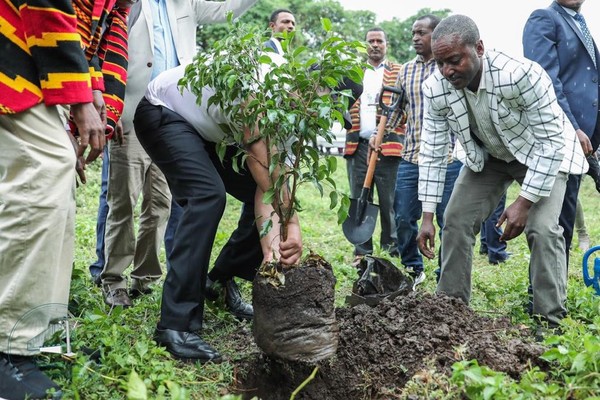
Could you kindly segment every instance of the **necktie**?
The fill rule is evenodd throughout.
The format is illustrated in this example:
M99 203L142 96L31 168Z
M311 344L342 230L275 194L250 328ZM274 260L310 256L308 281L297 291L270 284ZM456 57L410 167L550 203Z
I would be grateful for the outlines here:
M586 23L584 17L580 13L576 13L574 18L580 25L584 40L584 44L594 63L596 66L595 52L593 40Z

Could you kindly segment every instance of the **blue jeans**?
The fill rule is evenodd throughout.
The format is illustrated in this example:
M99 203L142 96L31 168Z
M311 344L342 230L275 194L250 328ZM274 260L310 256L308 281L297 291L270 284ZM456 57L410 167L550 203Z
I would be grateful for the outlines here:
M173 248L174 236L182 214L183 214L183 208L173 199L171 203L171 207L170 216L166 228L165 232L164 239L166 258L166 263L167 271L171 270L170 269L170 255Z
M103 155L101 177L101 189L99 197L99 203L97 216L96 233L96 252L97 260L88 267L92 278L94 278L100 274L104 268L105 261L104 250L104 240L107 214L109 209L106 198L107 198L107 183L108 179L109 157L108 146L104 146Z
M507 244L506 242L501 242L499 239L503 232L501 228L495 226L496 225L505 208L506 198L506 194L504 194L494 212L481 224L480 239L481 244L480 253L487 254L490 262L495 263L504 261L509 257L506 252Z
M422 214L422 207L418 197L419 168L417 164L402 160L398 169L395 192L394 210L398 241L398 249L402 263L406 267L411 267L416 272L423 271L423 260L418 248L416 240L418 232L418 222ZM455 182L462 166L462 162L454 161L448 164L442 200L436 207L436 220L441 234L445 209L447 205Z

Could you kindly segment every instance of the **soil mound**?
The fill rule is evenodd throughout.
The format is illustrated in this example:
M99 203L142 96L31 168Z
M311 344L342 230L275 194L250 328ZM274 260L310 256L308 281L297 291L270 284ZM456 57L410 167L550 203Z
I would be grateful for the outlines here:
M546 349L522 336L527 334L504 318L492 319L478 315L458 299L414 292L406 296L384 301L375 307L363 305L335 310L340 330L339 347L334 357L318 364L319 370L314 379L296 395L295 399L368 399L389 398L389 393L398 393L413 375L432 363L441 372L450 373L452 364L462 359L477 359L480 364L516 377L529 365L542 365L538 357ZM289 399L291 394L312 372L315 366L272 359L260 354L256 354L243 361L238 376L238 391L248 398L256 396L264 400Z

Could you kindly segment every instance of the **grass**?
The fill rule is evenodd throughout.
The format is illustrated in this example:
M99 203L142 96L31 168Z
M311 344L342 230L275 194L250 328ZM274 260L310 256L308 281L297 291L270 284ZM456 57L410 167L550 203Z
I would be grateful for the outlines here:
M95 258L95 227L99 188L100 168L97 162L88 168L88 183L77 189L76 249L71 293L70 310L75 315L74 345L76 352L83 346L101 351L102 363L96 363L79 351L74 359L68 360L53 356L45 357L50 374L62 387L67 399L203 399L236 398L228 393L236 372L232 361L217 365L192 365L179 363L171 359L165 350L157 347L151 339L160 311L160 289L137 301L134 307L126 310L110 310L103 302L101 292L90 281L87 267ZM600 363L597 356L600 352L600 300L583 283L581 271L582 254L575 238L569 273L569 317L565 322L563 337L548 339L554 350L547 355L554 365L549 374L534 370L519 382L468 362L458 365L452 378L442 377L434 371L424 371L430 378L411 382L403 393L397 393L394 397L413 396L433 398L459 398L462 392L470 398L589 398L600 395ZM528 252L523 235L508 243L513 256L506 263L494 266L476 252L474 259L472 307L482 315L508 316L516 323L532 323L522 310L526 300ZM332 264L337 278L336 305L342 307L357 274L351 266L353 250L336 221L336 214L328 209L328 199L320 199L316 191L305 186L300 196L304 209L301 220L305 248L320 254ZM217 306L209 305L206 309L206 340L232 360L243 357L226 338L236 330L249 328L249 324L239 323ZM590 178L583 180L581 195L592 245L600 238L598 198ZM239 204L231 198L218 232L213 255L214 259L234 228L239 214ZM434 271L437 267L437 260L426 262L427 279L420 289L432 293L435 289ZM346 191L348 186L344 159L338 158L336 181ZM508 204L517 196L518 188L514 186L509 189ZM250 283L243 283L242 289L249 297ZM387 256L376 247L375 255ZM379 239L379 227L374 236Z

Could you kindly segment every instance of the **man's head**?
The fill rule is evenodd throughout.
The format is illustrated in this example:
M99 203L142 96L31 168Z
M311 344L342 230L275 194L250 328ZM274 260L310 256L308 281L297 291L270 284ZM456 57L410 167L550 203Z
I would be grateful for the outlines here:
M573 10L577 12L579 12L582 4L586 1L584 0L556 0L557 3L562 6Z
M387 45L385 32L381 28L377 27L368 30L366 34L367 49L368 59L369 64L374 66L378 66L385 58L387 51Z
M432 14L428 14L418 18L412 25L412 44L417 54L423 57L425 61L429 61L432 57L431 44L431 36L433 31L440 22L440 18Z
M467 87L474 92L478 87L482 69L482 57L484 53L484 47L479 35L479 31L474 21L465 15L452 15L442 20L432 33L431 42L433 56L442 75L457 89L463 89Z
M289 10L285 9L276 9L271 15L269 23L269 26L273 32L273 34L280 34L285 31L290 32L294 31L296 23L294 15Z

